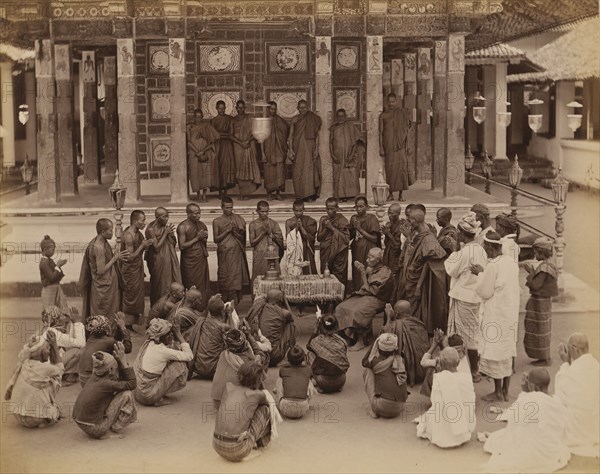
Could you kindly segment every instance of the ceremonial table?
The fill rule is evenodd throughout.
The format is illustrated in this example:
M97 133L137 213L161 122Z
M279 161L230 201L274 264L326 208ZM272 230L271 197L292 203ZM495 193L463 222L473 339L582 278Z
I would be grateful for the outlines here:
M253 287L253 293L254 297L265 296L268 290L275 288L283 291L289 303L297 303L310 304L339 302L343 300L345 295L345 286L333 275L329 278L323 278L318 275L302 275L294 277L281 277L275 280L266 280L263 276L259 276L255 279Z

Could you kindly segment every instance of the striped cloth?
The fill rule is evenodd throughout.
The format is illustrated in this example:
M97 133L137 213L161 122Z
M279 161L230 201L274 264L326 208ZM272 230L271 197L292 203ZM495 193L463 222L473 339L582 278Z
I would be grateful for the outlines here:
M248 430L238 435L223 435L214 433L213 440L213 447L218 454L225 459L232 462L240 462L249 454L255 446L260 447L264 447L270 442L271 434L271 421L270 408L266 405L261 405L256 409L250 423Z
M101 422L94 424L81 422L77 421L78 427L92 438L100 439L103 436L110 430L118 433L128 425L137 421L137 408L132 391L124 391L117 394L113 399L107 408L105 415Z
M457 334L461 336L468 350L478 350L478 336L480 329L479 317L480 303L468 303L451 297L448 320L448 328L447 332L448 336Z
M524 340L524 346L527 356L533 359L542 360L548 360L551 356L550 348L551 342L551 307L552 305L551 298L531 296L526 305L526 314L524 324L525 331Z
M269 290L274 288L282 290L290 303L317 303L341 301L344 299L345 289L344 285L333 275L329 278L323 278L318 275L302 275L294 277L282 277L277 280L264 280L262 276L255 277L253 291L254 297L265 296Z

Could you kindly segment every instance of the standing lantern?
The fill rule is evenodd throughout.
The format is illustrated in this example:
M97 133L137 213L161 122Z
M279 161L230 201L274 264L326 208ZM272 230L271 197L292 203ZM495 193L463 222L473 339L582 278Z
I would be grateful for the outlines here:
M481 164L482 172L485 178L485 191L487 194L491 194L490 187L491 182L489 181L492 176L493 168L493 163L488 154L486 149L484 153L484 159Z
M116 211L114 217L115 215L116 226L115 230L116 240L116 248L119 252L122 235L122 224L123 214L121 210L124 206L126 194L126 187L120 182L118 169L115 174L115 180L109 189L109 193L112 204Z
M383 224L383 220L385 212L384 206L387 200L389 193L389 186L386 182L383 176L383 172L381 168L380 168L378 173L378 177L376 182L371 186L373 195L374 203L378 206L376 214L381 226Z
M467 171L466 176L466 184L470 185L471 183L471 172L473 168L474 164L474 157L469 144L467 151L465 155L465 170Z
M30 195L30 184L33 179L34 168L31 165L28 158L27 154L25 160L20 170L21 172L23 182L25 185L25 191L26 195Z
M520 185L523 173L523 171L520 167L518 163L518 157L519 156L515 155L515 159L511 168L509 169L508 174L509 183L511 187L511 207L512 209L511 214L516 217L517 213L517 187Z
M569 187L569 183L562 174L562 168L559 168L557 177L551 184L554 200L556 204L555 209L555 227L556 237L554 243L554 248L558 278L559 298L564 300L564 282L563 275L565 242L563 237L564 231L564 215L566 208L565 204Z

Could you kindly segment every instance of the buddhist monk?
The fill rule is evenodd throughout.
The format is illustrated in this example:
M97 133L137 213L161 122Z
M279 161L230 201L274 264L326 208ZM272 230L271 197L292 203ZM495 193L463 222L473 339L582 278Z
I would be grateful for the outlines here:
M215 150L221 134L207 121L203 121L203 114L200 108L194 111L194 119L192 124L188 125L186 132L190 181L193 192L197 193L198 200L205 202L208 188L219 188L218 165Z
M172 224L168 224L169 218L169 212L163 207L158 207L155 211L155 220L150 223L146 230L146 238L152 240L152 245L146 251L146 258L150 275L150 283L151 287L150 296L151 305L157 302L160 297L166 294L169 290L171 283L182 281L179 263L176 252L176 238L174 234L175 228Z
M326 202L326 216L321 217L319 224L319 228L317 238L320 243L320 268L322 274L327 267L331 273L343 284L348 287L348 245L350 240L349 221L339 212L338 201L336 198L328 198Z
M311 217L304 214L304 203L301 199L293 202L293 209L294 217L287 219L285 224L286 236L289 238L290 233L295 233L299 236L302 243L302 260L309 263L309 265L302 267L302 274L317 274L315 259L315 243L317 231L317 222ZM287 247L289 250L290 244L288 239Z
M232 138L233 132L233 128L232 117L225 113L226 109L226 105L224 101L220 100L216 104L217 116L212 118L210 123L220 135L219 139L216 143L216 159L218 168L219 188L219 197L227 196L227 189L235 186L235 163Z
M205 306L203 303L203 294L197 289L192 286L186 293L184 298L172 308L167 318L168 321L179 327L183 336L186 341L189 341L189 337L192 329L200 318L204 317L203 312Z
M268 262L266 258L269 252L269 245L275 245L275 251L279 256L283 255L284 247L282 233L278 223L269 217L269 204L265 201L259 201L257 204L257 213L259 217L250 223L249 228L249 238L250 244L253 248L252 281L259 275L265 275L268 268ZM279 261L277 261L276 265L279 270Z
M235 162L235 174L237 183L239 188L240 200L245 200L249 199L249 194L253 193L260 186L261 182L260 172L257 161L256 152L256 141L252 134L252 118L246 114L245 102L239 99L236 104L237 115L232 120L233 133L232 137Z
M206 225L200 220L201 212L199 205L192 203L186 206L187 219L183 221L178 225L177 230L178 241L181 252L180 260L182 282L185 288L196 287L202 294L206 300L210 287L210 283L207 246L208 230Z
M385 238L384 243L385 243L383 260L383 264L389 268L395 278L396 278L399 270L399 260L402 247L402 233L400 217L401 213L401 207L399 203L392 203L388 209L388 214L389 222L380 229Z
M351 217L349 229L351 241L351 253L353 262L358 261L365 264L369 250L381 246L381 236L379 222L375 215L367 213L368 205L368 200L364 196L360 196L355 199L355 206L356 214ZM352 283L353 291L358 291L362 285L362 279L359 270L353 266L352 271Z
M277 104L273 101L269 101L268 115L271 119L271 133L265 140L263 144L264 157L265 161L264 170L264 185L268 195L268 199L272 200L274 195L277 200L282 200L281 193L285 187L285 163L288 153L288 144L289 126L286 120L277 114Z
M173 307L185 297L185 289L181 283L173 282L168 293L161 297L150 309L147 318L147 322L148 322L155 318L163 319L167 319L170 312Z
M354 124L347 121L346 111L343 108L336 111L336 122L330 127L330 137L329 146L333 167L333 176L334 196L344 201L348 198L352 198L360 194L360 188L359 177L364 157L364 143L360 129Z
M436 214L436 221L440 229L437 235L438 242L443 249L445 250L447 255L449 255L458 249L458 231L456 227L451 224L452 216L452 212L447 208L440 208Z

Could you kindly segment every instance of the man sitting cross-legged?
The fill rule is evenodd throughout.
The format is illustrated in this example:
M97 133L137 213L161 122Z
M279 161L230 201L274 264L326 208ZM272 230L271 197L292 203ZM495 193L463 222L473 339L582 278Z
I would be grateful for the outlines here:
M174 306L184 298L185 294L185 289L181 283L173 282L170 287L170 291L159 299L151 308L148 314L147 319L148 326L151 320L155 318L166 319Z
M366 261L366 267L359 261L354 262L354 266L358 269L362 279L362 285L359 290L336 307L335 314L339 326L339 330L344 332L345 336L357 342L351 350L359 351L365 347L365 340L372 331L372 323L373 317L384 309L387 302L390 298L394 283L390 269L382 264L383 252L380 248L372 248L368 253Z

